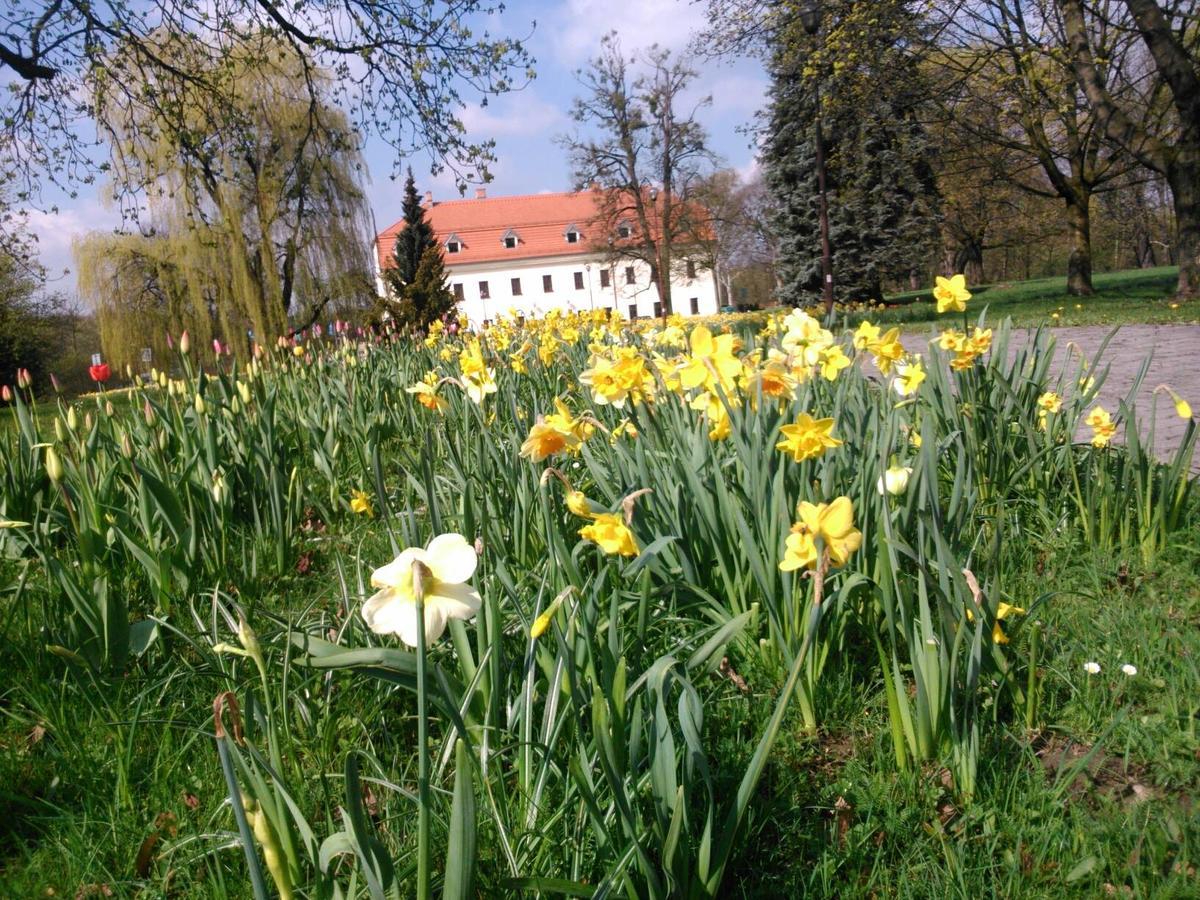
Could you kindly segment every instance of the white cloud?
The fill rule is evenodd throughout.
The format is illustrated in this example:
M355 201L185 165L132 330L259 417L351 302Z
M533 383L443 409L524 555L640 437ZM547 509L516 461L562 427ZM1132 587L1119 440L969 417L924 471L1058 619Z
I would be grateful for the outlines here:
M28 227L36 236L40 261L46 270L49 289L60 290L72 295L77 291L72 248L73 241L89 232L112 230L120 225L120 213L104 204L97 198L76 201L73 206L54 212L32 209L27 212Z
M584 66L589 58L599 51L601 37L612 29L618 32L623 48L627 53L646 48L655 43L673 51L683 49L693 36L706 22L703 6L686 0L567 0L547 22L552 49L562 63L572 69Z

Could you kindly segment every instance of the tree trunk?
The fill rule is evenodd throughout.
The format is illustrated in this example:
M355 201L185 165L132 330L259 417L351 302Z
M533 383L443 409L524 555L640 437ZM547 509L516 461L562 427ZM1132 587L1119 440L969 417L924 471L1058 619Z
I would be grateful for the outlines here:
M915 291L921 289L921 280L920 273L915 270L911 270L909 276L909 286L910 290Z
M1137 268L1151 268L1156 265L1156 261L1153 246L1145 223L1139 223L1136 228L1133 242Z
M1179 268L1179 274L1176 295L1179 299L1193 300L1200 299L1200 149L1196 154L1188 153L1181 147L1172 166L1168 168L1167 178L1172 190L1177 231L1176 252Z
M1084 192L1074 201L1067 201L1068 226L1071 238L1071 250L1068 261L1067 293L1072 296L1091 296L1094 292L1092 281L1092 260L1090 234L1089 194Z

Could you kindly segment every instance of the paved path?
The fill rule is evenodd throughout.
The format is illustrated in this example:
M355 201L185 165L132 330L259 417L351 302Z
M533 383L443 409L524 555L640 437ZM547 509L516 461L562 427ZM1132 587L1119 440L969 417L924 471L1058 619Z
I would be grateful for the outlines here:
M1166 383L1191 404L1194 412L1200 414L1200 325L1130 325L1121 327L1108 345L1100 364L1109 366L1109 374L1099 393L1099 403L1115 413L1118 401L1126 396L1144 360L1150 355L1151 364L1136 396L1136 408L1145 433L1154 401L1153 388ZM1091 363L1111 328L1104 326L1055 328L1052 333L1056 341L1055 362L1050 371L1057 374L1068 360L1068 345L1075 344ZM1183 437L1187 423L1177 416L1168 395L1164 394L1158 396L1155 423L1155 449L1160 459L1168 456L1178 447ZM932 332L913 330L903 336L903 343L910 352L923 352ZM1033 334L1032 330L1020 329L1013 332L1012 345L1019 346ZM1080 437L1090 434L1090 429L1083 428ZM1200 452L1193 464L1200 464Z

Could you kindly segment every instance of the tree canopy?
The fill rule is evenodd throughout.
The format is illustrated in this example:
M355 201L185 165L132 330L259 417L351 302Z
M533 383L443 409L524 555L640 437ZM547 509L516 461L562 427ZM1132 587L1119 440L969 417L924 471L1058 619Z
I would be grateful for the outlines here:
M94 234L76 244L80 291L97 309L106 353L117 363L131 362L142 347L160 348L166 329L187 328L206 341L214 337L244 353L251 337L264 341L311 323L330 305L364 306L373 295L369 249L371 229L357 139L344 115L320 99L321 73L293 63L287 53L263 58L257 40L213 58L206 44L182 35L161 35L161 52L177 61L180 74L160 73L147 92L155 101L126 106L124 91L98 82L96 102L111 130L114 196L139 228L119 234ZM213 86L221 85L220 103L213 104ZM202 88L185 73L201 73Z

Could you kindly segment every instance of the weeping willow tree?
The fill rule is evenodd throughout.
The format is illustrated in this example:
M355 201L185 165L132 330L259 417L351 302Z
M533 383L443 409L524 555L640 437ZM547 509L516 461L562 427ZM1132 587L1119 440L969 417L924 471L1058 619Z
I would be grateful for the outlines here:
M370 215L364 191L365 170L355 133L339 110L313 99L312 70L306 72L267 35L226 47L213 47L190 35L161 35L161 57L175 61L171 69L147 71L145 87L131 105L126 90L114 91L101 73L93 84L114 153L112 193L130 227L118 233L88 235L74 245L80 292L95 306L105 355L119 365L136 361L145 346L162 352L166 332L187 329L206 344L215 338L243 355L253 341L264 342L315 323L324 312L368 305L374 296L370 251ZM204 72L202 91L191 73Z

